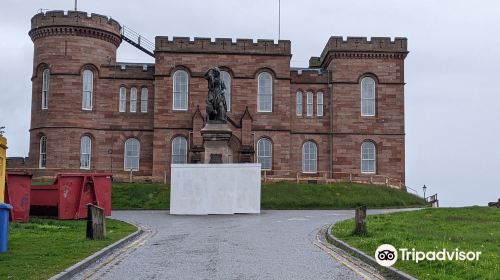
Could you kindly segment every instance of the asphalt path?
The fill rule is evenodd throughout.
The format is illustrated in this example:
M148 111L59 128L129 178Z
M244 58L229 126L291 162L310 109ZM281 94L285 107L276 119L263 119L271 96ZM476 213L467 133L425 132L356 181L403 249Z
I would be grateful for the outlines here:
M360 275L336 260L313 243L319 230L326 225L342 220L353 217L354 210L264 210L260 214L190 216L179 216L169 215L168 211L114 211L112 217L139 225L145 229L147 233L139 242L123 250L114 258L95 265L79 274L74 278L99 279L314 279L363 279ZM391 212L396 210L369 210L369 214Z

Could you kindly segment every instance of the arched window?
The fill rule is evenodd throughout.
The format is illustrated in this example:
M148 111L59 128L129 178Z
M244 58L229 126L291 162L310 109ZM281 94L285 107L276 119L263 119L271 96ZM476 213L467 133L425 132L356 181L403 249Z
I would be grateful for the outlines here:
M50 75L50 71L49 69L45 69L43 72L42 77L42 92L41 105L41 109L48 109L48 101L49 89Z
M299 91L296 94L296 115L298 116L302 116L302 111L303 103L302 98L303 100L303 93Z
M120 87L119 96L119 112L125 112L126 110L126 99L127 101L126 92L126 88L124 87Z
M130 112L136 112L137 110L137 89L134 87L132 87L130 93Z
M47 156L47 138L46 136L42 136L40 139L39 156L39 168L46 168Z
M361 115L364 116L375 116L375 108L376 104L375 97L376 96L375 89L375 82L374 78L366 77L362 79L361 84Z
M307 116L313 116L313 93L311 92L307 92L306 99L307 104L306 105L306 112Z
M148 89L146 88L142 88L141 93L141 111L142 113L146 113L148 110Z
M261 169L266 170L271 170L272 168L272 143L269 139L265 138L262 138L258 140L257 145L257 162L262 164L261 165Z
M91 138L87 136L83 136L81 139L80 161L80 168L83 169L90 169L91 153Z
M93 85L93 72L90 70L84 70L83 73L83 83L82 104L82 109L85 110L92 110L92 105Z
M187 71L179 70L174 73L173 78L173 110L188 110L188 76Z
M258 112L272 112L272 97L273 87L272 82L273 84L272 75L266 72L263 72L259 74L258 79Z
M303 144L302 154L303 162L303 172L308 173L313 173L317 172L317 147L315 143L311 141L308 141Z
M370 141L366 141L362 143L361 148L361 172L364 173L375 173L376 171L376 148L374 143Z
M187 143L186 138L182 137L183 136L179 136L175 138L174 138L172 142L172 163L175 164L183 164L187 163Z
M323 116L323 102L324 104L323 98L323 94L322 92L318 92L317 95L317 116Z
M125 142L124 157L124 170L127 171L138 171L139 169L140 148L140 144L138 140L134 138L130 138Z
M227 111L231 111L231 78L230 74L226 71L221 71L221 78L224 82L226 88L224 94L227 106Z

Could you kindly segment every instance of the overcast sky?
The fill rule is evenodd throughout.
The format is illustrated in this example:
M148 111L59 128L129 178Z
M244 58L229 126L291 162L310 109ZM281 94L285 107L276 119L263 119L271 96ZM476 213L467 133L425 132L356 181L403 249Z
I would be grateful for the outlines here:
M310 56L319 56L329 36L407 37L410 52L405 63L406 174L408 186L421 192L424 184L428 187L427 194L438 193L442 206L483 205L500 197L500 92L498 84L500 71L500 5L497 1L415 0L313 1L281 0L281 38L292 41L292 66L306 66ZM155 36L223 37L232 38L278 39L278 0L146 1L125 1L79 0L78 9L110 16L153 41ZM74 9L74 0L41 0L33 1L3 0L0 15L0 83L0 126L6 125L6 136L9 142L8 156L28 156L29 139L33 45L28 35L31 17L41 9L60 10ZM123 42L118 51L118 60L130 62L153 62L152 58L145 55Z

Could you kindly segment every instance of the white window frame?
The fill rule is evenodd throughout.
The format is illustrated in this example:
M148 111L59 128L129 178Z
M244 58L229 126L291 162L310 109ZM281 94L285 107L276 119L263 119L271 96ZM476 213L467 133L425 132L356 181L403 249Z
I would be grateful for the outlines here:
M271 140L267 138L260 138L257 143L257 163L261 163L261 169L264 170L272 170L273 164L273 144ZM264 166L262 163L262 159L271 159L269 160L270 166L268 167ZM265 145L269 144L268 148L270 148L266 150ZM261 144L263 145L261 148Z
M361 173L366 174L375 174L376 172L377 166L376 161L377 155L377 151L376 146L373 142L369 141L364 141L361 146ZM364 167L364 162L367 162L372 165L373 169L366 170ZM365 149L370 149L374 150L372 155L368 153L368 151L365 152Z
M88 136L84 135L86 136L81 137L80 154L80 169L85 169L89 170L91 165L91 159L92 143L92 139Z
M223 80L226 88L224 94L226 102L228 112L231 111L231 94L232 94L231 90L232 78L229 72L225 71L221 71L221 75L220 76L221 80Z
M367 117L376 115L376 82L373 78L369 77L364 77L361 81L361 116L367 116ZM365 86L364 84L368 82L372 82L372 87L371 89L373 93L373 97L366 97L365 90ZM371 109L372 113L366 112Z
M129 108L130 112L134 113L137 112L137 89L136 87L132 87L130 91L130 103Z
M41 109L43 110L47 110L48 108L48 97L49 93L50 75L50 71L49 69L45 69L42 74L42 90L41 105Z
M120 87L119 94L119 112L126 112L126 104L127 100L126 89L125 87Z
M313 110L313 93L309 91L306 95L306 114L308 117L312 117L314 113Z
M188 150L187 145L187 141L185 137L181 136L176 136L172 141L172 164L186 164L187 162L187 154Z
M139 171L140 165L140 143L138 139L134 138L130 138L125 141L124 148L124 170L127 171ZM132 155L128 156L127 154L129 145L133 145L131 144L137 144L137 155ZM127 165L127 159L136 159L137 161L137 166L132 166L132 167Z
M172 106L173 110L180 111L186 111L188 110L189 102L189 76L187 72L183 70L178 70L174 73L173 78L173 93ZM186 80L185 87L185 92L182 88L178 88L183 86L183 84L178 85L178 83L183 81L177 81L177 77L180 75L185 75ZM180 106L176 106L176 99L179 100L179 103L182 103L182 99L184 95L185 97L185 106L181 106L184 104L177 104Z
M46 168L47 158L47 138L46 136L42 136L40 137L39 150L39 167L40 169L44 169Z
M82 78L83 82L82 93L82 110L86 110L91 111L93 106L93 77L93 73L91 70L87 69L83 71Z
M144 86L141 90L141 113L147 113L148 111L148 89L145 87Z
M324 96L323 92L318 92L317 94L316 101L317 105L317 109L316 113L318 117L322 117L324 114Z
M296 115L298 116L302 116L303 112L303 93L301 91L297 91L299 92L296 92Z
M317 173L318 159L318 148L316 143L312 141L306 141L302 146L302 167L303 173ZM314 162L314 169L311 169L312 162ZM314 153L311 153L311 148L314 148ZM306 153L306 149L308 149L308 153Z
M273 78L271 74L267 72L263 72L258 75L258 98L257 102L258 112L272 112L273 110ZM269 99L269 109L265 108L261 108L265 106L261 106L261 102L265 102L265 100L260 100L264 98L264 97ZM269 79L269 86L268 88L264 88L265 85L263 85L264 79L268 79L267 78Z

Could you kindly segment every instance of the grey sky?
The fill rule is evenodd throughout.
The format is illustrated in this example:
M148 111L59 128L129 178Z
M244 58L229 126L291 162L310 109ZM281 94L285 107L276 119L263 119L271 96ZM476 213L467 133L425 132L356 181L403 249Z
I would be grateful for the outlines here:
M500 33L499 4L495 1L444 1L412 0L315 1L281 0L281 38L292 40L292 66L307 66L308 57L320 54L329 36L374 36L407 37L410 53L406 60L405 78L406 156L407 185L419 191L424 183L428 186L428 194L438 192L443 206L483 205L500 197L500 151L498 143L500 136L500 91L498 86ZM79 10L108 15L153 41L156 35L173 36L278 39L278 0L236 1L232 0L138 1L125 1L79 0ZM28 156L29 138L33 46L28 34L31 18L40 8L62 10L73 9L74 1L49 0L31 1L3 0L0 12L0 60L2 64L0 75L2 90L0 94L0 125L5 125L9 144L8 156ZM152 59L123 42L118 52L118 60L131 62L152 61Z

